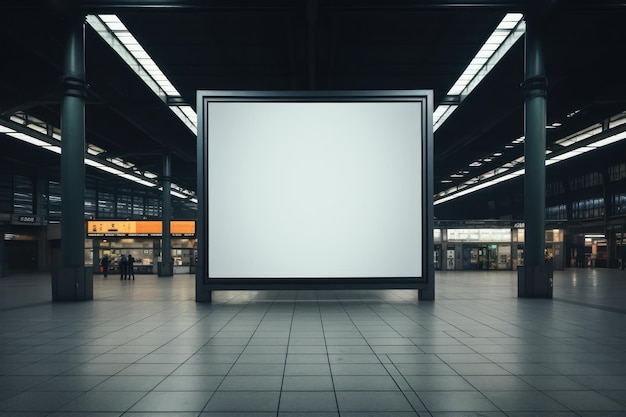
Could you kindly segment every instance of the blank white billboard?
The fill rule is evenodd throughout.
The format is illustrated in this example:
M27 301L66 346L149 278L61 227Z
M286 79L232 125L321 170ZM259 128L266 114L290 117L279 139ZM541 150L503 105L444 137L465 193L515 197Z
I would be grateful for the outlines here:
M209 278L351 278L422 277L422 159L422 102L208 102L206 125L208 141L208 243L207 247Z

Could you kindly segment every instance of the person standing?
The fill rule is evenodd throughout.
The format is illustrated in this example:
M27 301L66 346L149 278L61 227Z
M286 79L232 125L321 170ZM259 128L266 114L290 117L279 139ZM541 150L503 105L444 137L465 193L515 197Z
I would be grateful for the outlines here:
M109 263L109 258L105 253L102 258L100 263L102 267L103 276L106 278L108 275Z
M128 278L129 280L131 275L132 277L133 281L135 279L134 272L134 266L135 258L131 255L133 254L129 254L128 257L127 272Z
M128 263L128 259L125 254L121 254L119 262L120 272L120 279L126 279L128 278L127 273Z

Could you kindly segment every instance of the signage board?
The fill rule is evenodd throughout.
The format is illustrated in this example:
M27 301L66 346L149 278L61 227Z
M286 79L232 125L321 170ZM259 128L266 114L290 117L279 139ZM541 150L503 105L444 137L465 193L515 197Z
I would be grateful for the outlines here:
M427 298L434 297L432 258L432 91L257 92L227 91L198 91L198 110L201 120L198 130L198 223L199 265L196 279L210 288L268 288L273 285L283 288L326 286L341 283L348 285L425 289Z
M87 237L162 237L162 221L157 220L87 220ZM174 220L170 222L170 235L173 237L195 237L195 220L188 221Z

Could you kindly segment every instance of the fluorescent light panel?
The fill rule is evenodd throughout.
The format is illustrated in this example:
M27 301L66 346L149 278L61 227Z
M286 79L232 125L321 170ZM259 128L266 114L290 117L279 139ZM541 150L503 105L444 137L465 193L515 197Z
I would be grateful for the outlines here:
M491 186L496 184L516 177L524 173L524 169L515 170L505 175L500 175L514 166L524 162L524 157L520 157L513 161L508 162L495 170L469 180L459 186L453 187L435 196L434 205L436 205ZM626 139L626 130L622 130L606 137L568 151L557 154L546 159L545 166L549 166L557 163L592 151L604 146ZM587 128L556 142L556 143L567 144L565 147L574 146L583 140L597 135L603 132L601 128L598 131L597 124ZM477 185L469 188L465 188L474 180ZM473 162L469 166L480 166L479 162ZM493 180L484 181L489 178L494 178ZM546 151L547 155L554 152ZM442 182L451 182L443 180ZM462 187L464 191L460 191Z
M472 92L525 32L525 23L523 20L523 14L517 13L508 13L504 17L494 31L480 49L449 91L447 96L460 96L462 100ZM436 131L455 110L459 106L439 105L435 111L433 117L433 131ZM446 107L440 111L439 107Z
M119 19L116 15L87 15L87 22L118 54L157 96L166 102L168 96L180 97L180 94L136 39ZM197 116L190 106L169 106L171 111L197 136Z

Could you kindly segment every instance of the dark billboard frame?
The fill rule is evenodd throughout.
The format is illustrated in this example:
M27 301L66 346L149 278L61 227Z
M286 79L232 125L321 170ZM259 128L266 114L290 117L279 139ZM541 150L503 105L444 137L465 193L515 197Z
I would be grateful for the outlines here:
M198 117L197 142L197 182L198 216L196 222L198 259L196 267L196 301L210 301L212 290L243 290L354 289L417 289L419 300L433 300L435 293L433 255L434 246L433 241L433 165L434 161L433 142L433 92L429 90L289 91L237 91L201 90L197 93L197 113ZM421 263L422 273L420 277L349 278L209 278L208 254L208 176L209 172L208 159L208 104L216 102L292 102L296 103L309 102L414 102L421 103L421 144L422 148L421 183L422 227Z

